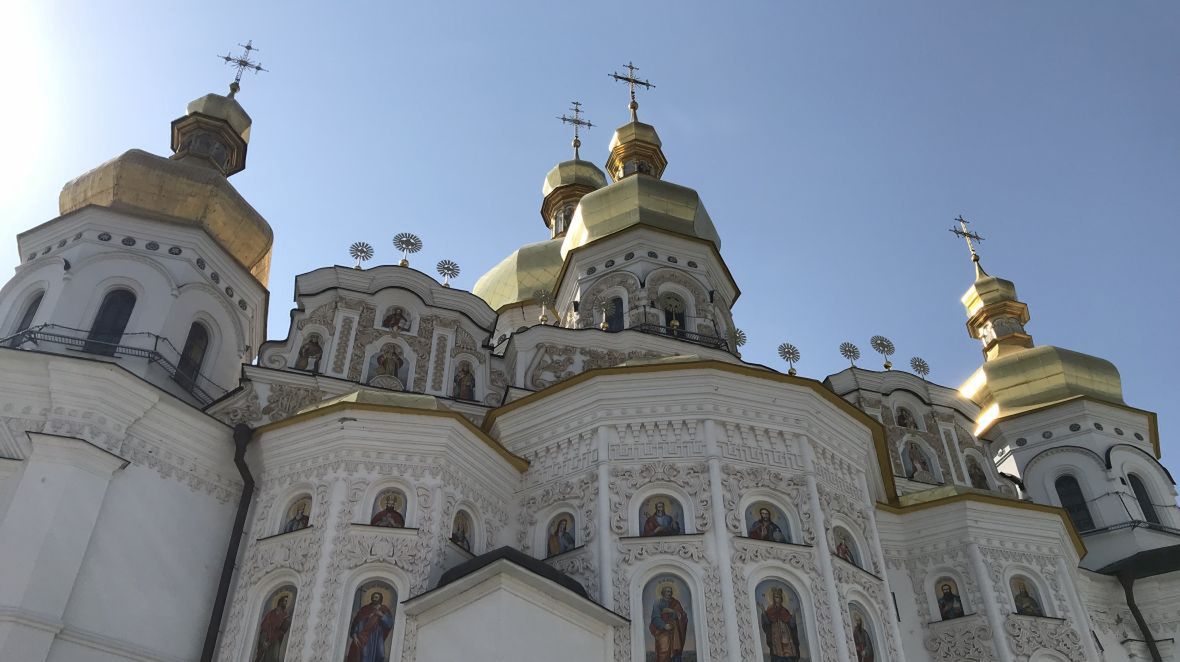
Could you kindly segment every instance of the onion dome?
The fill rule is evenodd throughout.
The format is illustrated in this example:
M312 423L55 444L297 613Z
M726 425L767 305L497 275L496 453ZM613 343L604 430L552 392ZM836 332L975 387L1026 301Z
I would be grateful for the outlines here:
M250 130L250 119L235 99L211 93L189 104L187 114L172 123L173 158L165 158L139 150L131 150L67 183L59 195L59 210L63 215L91 205L100 206L143 217L158 219L199 228L265 286L268 278L274 232L264 218L235 190L226 177L245 168L245 152Z
M506 306L532 300L538 290L551 291L563 264L561 251L562 239L557 238L520 247L485 274L475 284L471 291L484 300L493 309L498 311Z
M1101 358L1053 346L1035 346L1024 326L1030 319L1027 305L1018 300L1014 282L988 275L979 265L976 257L976 280L961 299L969 319L967 324L970 335L982 342L985 362L959 390L982 407L977 432L987 428L998 419L1049 406L1078 397L1086 397L1120 405L1124 403L1120 375L1113 363Z
M644 174L657 178L661 177L667 165L667 160L662 150L662 144L654 126L634 120L616 129L610 144L610 154L606 163L606 170L616 182L634 174Z
M551 229L553 238L564 236L576 207L583 196L606 186L606 177L598 167L589 162L575 158L558 164L547 174L542 187L543 200L540 212L547 226Z

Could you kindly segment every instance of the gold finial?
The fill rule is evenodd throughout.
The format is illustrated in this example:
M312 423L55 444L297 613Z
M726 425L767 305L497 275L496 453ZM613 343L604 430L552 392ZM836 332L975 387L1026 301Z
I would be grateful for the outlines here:
M641 86L647 89L655 88L655 85L646 80L636 78L634 74L639 68L629 62L625 67L628 71L628 75L624 76L614 72L609 75L617 81L625 82L629 85L630 93L630 99L629 108L631 112L631 121L637 122L637 112L638 104L636 98L636 85Z
M579 149L581 144L578 130L582 127L590 128L594 126L590 121L581 118L581 102L572 100L570 109L573 114L573 118L569 117L564 114L557 118L564 123L573 125L574 129L574 138L572 144L574 151L574 160L580 160Z
M266 71L262 66L260 62L256 63L250 60L252 52L260 50L252 46L252 40L248 40L247 44L239 44L244 50L241 56L234 56L230 54L216 56L222 59L228 64L232 64L236 70L236 74L234 80L230 85L230 91L229 98L233 98L240 89L240 82L242 75L245 70L251 70L256 73Z
M955 220L959 225L959 227L949 229L952 233L965 239L976 271L977 278L987 275L980 263L980 259L974 245L973 241L981 242L985 239L977 233L967 229L968 222L960 214Z

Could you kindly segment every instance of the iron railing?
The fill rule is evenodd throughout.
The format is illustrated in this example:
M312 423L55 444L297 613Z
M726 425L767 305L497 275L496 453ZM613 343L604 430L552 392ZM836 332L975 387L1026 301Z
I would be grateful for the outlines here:
M721 337L694 332L677 327L672 327L649 323L641 323L627 328L654 335L661 335L712 348L728 351L728 341Z
M43 343L58 345L78 351L106 356L125 356L142 358L158 366L177 384L185 391L189 393L203 406L209 405L228 391L198 371L181 371L182 355L168 339L152 333L142 332L123 333L114 341L96 336L89 331L51 324L45 324L24 330L0 340L0 346L19 348L29 343L39 346Z

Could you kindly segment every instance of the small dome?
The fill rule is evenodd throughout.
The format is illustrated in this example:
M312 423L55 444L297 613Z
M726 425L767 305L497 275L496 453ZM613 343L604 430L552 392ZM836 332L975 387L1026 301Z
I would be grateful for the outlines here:
M516 250L480 278L472 288L472 292L486 301L492 309L499 310L505 306L533 299L536 290L552 291L563 264L561 251L562 239L551 239L546 241L525 245Z
M222 120L228 123L241 139L248 143L252 121L249 116L235 99L216 94L210 93L190 102L187 107L187 115L200 114Z
M720 238L696 190L644 175L636 175L628 177L583 197L575 213L561 249L561 259L574 249L634 226L643 225L709 241L720 249Z
M546 176L542 189L542 197L548 197L554 190L564 186L579 185L595 190L606 186L606 177L598 167L588 161L580 160L571 160L560 163L552 168Z
M662 143L654 126L641 122L633 121L618 127L614 133L608 149L612 151L618 146L624 143L637 141L649 143L657 147L662 147Z

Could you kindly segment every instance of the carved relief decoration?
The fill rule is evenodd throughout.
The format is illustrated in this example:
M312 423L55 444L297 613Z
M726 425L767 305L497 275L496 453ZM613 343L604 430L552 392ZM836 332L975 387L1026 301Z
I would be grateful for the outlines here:
M844 520L852 524L860 534L860 541L868 541L876 539L876 534L871 526L867 506L859 499L851 498L843 493L832 490L821 484L817 484L819 499L825 514L825 520L827 527L825 534L829 542L830 548L834 549L837 544L833 537L832 514L838 514ZM862 557L871 560L871 571L878 576L882 576L881 563L874 550L874 546L861 544L867 548L861 550Z
M658 539L633 539L616 545L616 560L612 586L615 612L626 618L631 618L630 588L631 584L631 567L646 560L660 557L679 560L695 565L709 563L701 540L677 540L673 538ZM627 626L618 626L614 630L615 662L631 662L631 629ZM712 605L706 595L706 609L722 612L721 604ZM713 628L709 627L709 650L714 650ZM715 581L718 577L714 571L708 575L706 583ZM721 648L724 652L724 628L720 628Z
M1051 618L1009 614L1004 624L1004 628L1018 660L1025 662L1040 649L1048 649L1061 653L1069 660L1081 660L1086 658L1081 642L1081 637L1070 621Z
M345 367L345 363L353 322L353 317L345 317L342 321L340 338L338 340L333 362L333 371L339 373L343 371Z
M597 472L591 472L574 479L562 481L522 495L518 515L517 548L526 553L532 553L532 544L538 523L537 513L561 502L568 502L578 504L576 517L580 525L580 545L587 545L594 540L597 529L596 505L599 491L598 487Z
M997 659L990 628L984 615L976 614L946 621L932 623L928 626L930 631L923 643L925 648L935 660L950 662L993 662Z
M561 555L558 557L545 561L551 566L578 581L586 590L591 599L598 601L600 590L598 570L598 563L595 562L594 555L589 547L584 547Z
M294 414L301 409L324 399L324 394L317 389L278 383L271 383L269 390L266 404L260 412L272 422L284 419Z
M636 490L653 483L663 483L675 485L686 491L693 503L696 532L708 531L711 523L711 492L709 486L707 465L703 463L678 465L665 462L646 463L637 469L632 467L612 467L610 471L610 492L611 528L617 535L625 536L629 533L628 522L630 501Z
M608 449L610 459L619 461L650 460L701 457L707 454L700 421L693 419L683 419L659 420L635 422L615 425L617 440L610 443Z
M744 517L741 507L741 498L748 492L760 489L769 489L781 495L786 503L794 504L800 518L802 541L806 544L814 544L815 538L814 525L811 512L799 504L806 504L808 499L805 480L797 476L787 478L781 471L759 467L749 467L739 468L733 465L726 464L721 466L724 505L726 514L726 528L734 535L745 536Z
M524 458L530 462L529 467L522 479L524 488L528 489L547 482L582 471L597 464L599 459L598 445L596 441L596 434L594 430L586 430L565 439L551 442L532 451L523 454Z
M253 381L244 381L241 390L230 398L217 404L217 410L213 415L227 425L234 426L238 424L245 424L250 425L262 418L262 409L259 397Z

